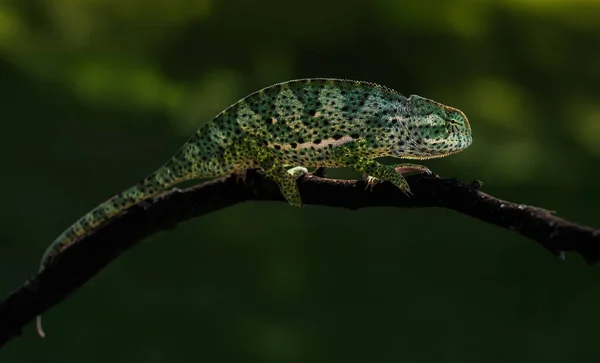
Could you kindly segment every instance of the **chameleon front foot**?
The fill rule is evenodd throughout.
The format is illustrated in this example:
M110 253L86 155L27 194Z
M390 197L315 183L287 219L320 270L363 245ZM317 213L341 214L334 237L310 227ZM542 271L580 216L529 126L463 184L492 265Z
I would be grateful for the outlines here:
M431 170L425 166L417 164L405 163L395 165L394 166L397 172L401 174L405 174L414 172L423 173L430 175L433 174Z
M365 190L369 188L372 192L372 188L381 181L381 180L375 177L369 175L363 174L363 179L366 183Z
M406 180L402 175L403 173L414 172L419 172L432 173L427 167L415 164L411 164L407 163L394 165L384 165L374 160L368 156L369 152L368 144L363 140L341 145L336 148L333 153L335 160L341 164L352 168L362 173L366 176L367 188L372 187L381 181L388 181L398 187L401 191L407 195L412 195L410 188Z
M415 172L424 173L431 175L432 173L430 169L425 166L416 164L404 163L402 164L390 165L391 168L392 166L399 175ZM366 189L370 188L372 190L373 186L374 186L383 180L371 175L363 174L363 178L367 184L365 188ZM404 190L402 185L399 185L400 189L406 194L412 195L409 188L406 190Z
M403 192L408 195L411 195L410 188L406 180L401 173L397 171L395 165L384 165L372 160L363 160L363 163L355 165L355 169L365 174L366 178L367 188L372 187L382 181L386 181L390 182L399 188Z
M413 195L405 178L397 171L393 165L381 165L381 168L374 173L369 173L370 175L374 175L374 178L384 181L389 181L401 190L405 195L409 196Z

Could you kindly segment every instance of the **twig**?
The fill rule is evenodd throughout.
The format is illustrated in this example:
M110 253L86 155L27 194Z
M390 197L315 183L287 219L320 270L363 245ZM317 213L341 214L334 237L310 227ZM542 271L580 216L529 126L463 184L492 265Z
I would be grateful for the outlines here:
M63 300L122 253L145 238L161 230L172 229L180 222L249 200L262 201L283 201L282 197L275 183L250 170L244 182L239 181L239 177L233 176L208 182L186 190L173 190L153 199L135 206L95 230L90 232L62 251L44 271L32 277L0 303L0 347L21 333L24 326L40 314ZM455 179L442 179L423 175L409 176L408 180L414 195L409 198L389 183L378 184L370 190L363 181L326 179L309 174L298 181L303 200L306 204L330 206L357 209L366 207L385 206L406 208L429 207L441 207L454 210L473 217L517 232L536 241L556 256L561 256L562 251L577 251L590 265L600 260L600 231L578 225L557 217L547 210L501 200L479 191L479 182L466 185Z

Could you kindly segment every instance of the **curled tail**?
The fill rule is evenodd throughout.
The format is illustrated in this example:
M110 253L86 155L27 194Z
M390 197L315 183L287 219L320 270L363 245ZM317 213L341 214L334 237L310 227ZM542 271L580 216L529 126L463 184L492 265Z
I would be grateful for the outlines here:
M89 212L73 224L54 240L54 242L47 248L42 257L39 271L41 272L56 255L63 249L92 229L97 227L128 208L142 201L153 197L161 193L167 189L183 181L193 178L193 174L183 168L181 159L175 157L162 167L152 174L135 185L112 197ZM41 315L36 318L36 327L38 334L42 337L46 337L42 328Z

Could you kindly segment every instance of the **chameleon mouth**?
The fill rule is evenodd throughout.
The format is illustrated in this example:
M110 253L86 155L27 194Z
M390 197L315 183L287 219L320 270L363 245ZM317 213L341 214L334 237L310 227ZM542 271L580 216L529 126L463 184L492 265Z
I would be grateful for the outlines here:
M461 149L445 153L430 155L414 155L402 156L403 159L418 160L425 160L441 158L454 154L458 153L463 150Z
M464 133L460 139L461 140L459 144L460 146L452 150L446 152L436 153L417 155L408 155L402 156L403 159L422 160L434 159L441 158L454 154L458 153L462 151L470 146L472 142L472 138L470 133Z
M458 110L455 110L459 112L463 119L466 127L468 128L469 134L470 136L471 132L471 127L469 122L466 116L462 111Z

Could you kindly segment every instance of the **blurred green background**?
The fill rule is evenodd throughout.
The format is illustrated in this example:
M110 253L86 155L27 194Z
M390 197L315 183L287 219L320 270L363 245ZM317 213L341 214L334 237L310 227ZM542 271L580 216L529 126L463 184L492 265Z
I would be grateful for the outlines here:
M425 163L442 176L484 180L484 190L501 198L556 210L563 217L599 228L600 194L596 175L600 160L600 1L589 0L319 1L165 0L0 0L0 148L2 217L0 221L0 293L8 293L36 271L43 250L64 228L94 206L159 167L200 125L243 96L276 82L305 77L341 77L382 83L407 95L418 94L464 110L471 122L475 143L463 153ZM32 327L0 351L0 362L362 362L596 362L600 353L600 267L589 268L578 255L568 254L566 262L558 261L535 243L513 233L447 210L374 208L356 211L309 206L297 211L283 203L246 203L187 223L154 237L123 255L77 293L44 315L48 339L38 339ZM360 177L349 170L331 171L331 176Z

